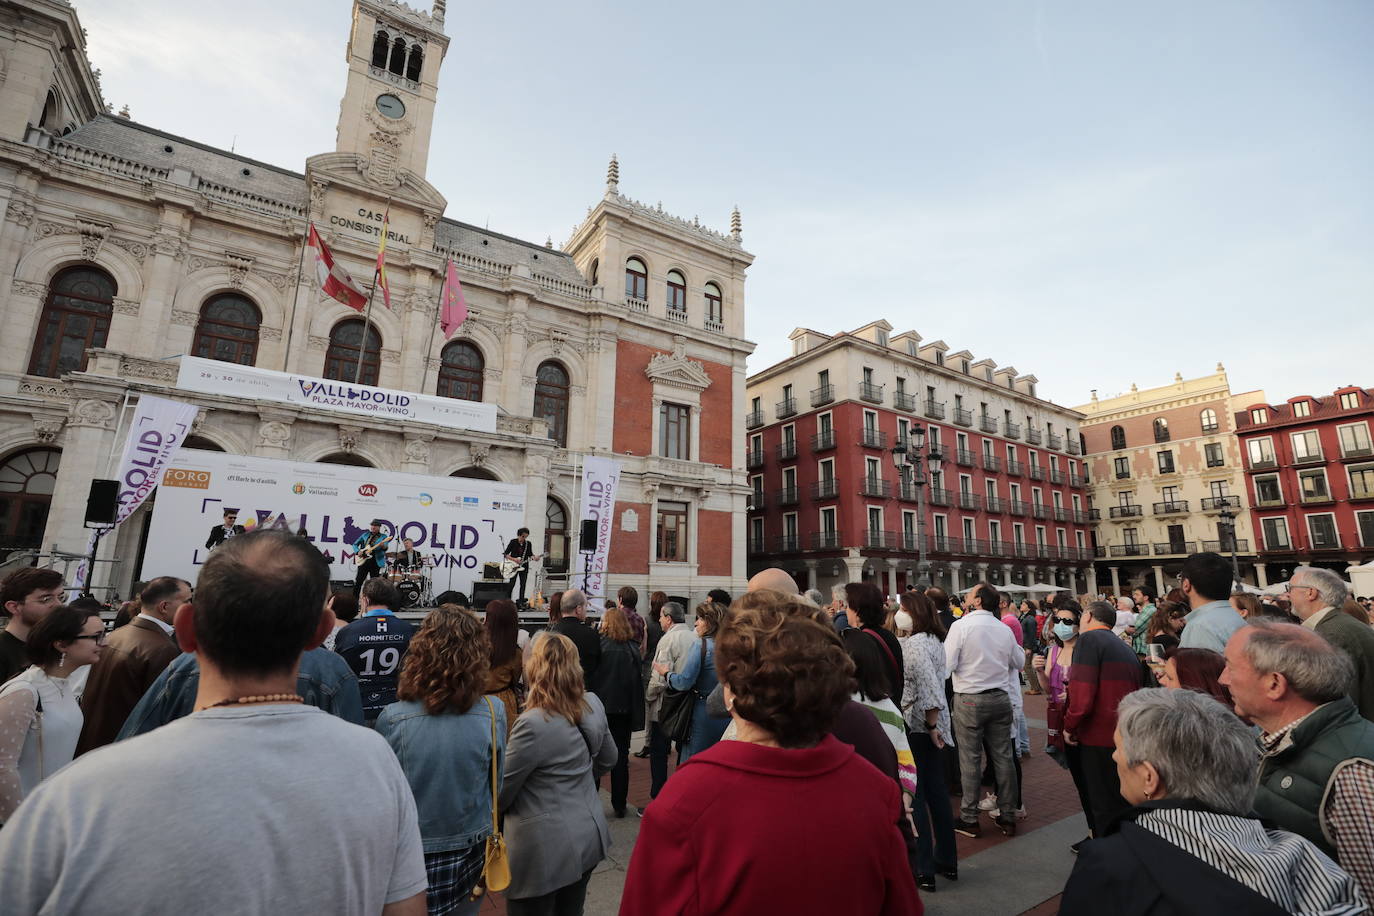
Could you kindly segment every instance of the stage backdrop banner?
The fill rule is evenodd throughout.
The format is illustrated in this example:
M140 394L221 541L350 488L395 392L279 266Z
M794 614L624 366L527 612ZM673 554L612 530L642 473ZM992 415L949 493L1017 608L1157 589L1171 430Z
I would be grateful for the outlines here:
M597 539L594 545L579 544L583 569L571 570L573 583L577 578L577 573L587 570L585 590L588 596L604 597L605 580L613 527L616 494L620 473L620 462L609 457L591 456L584 460L581 506L581 518L597 522ZM588 562L587 552L591 554Z
M135 511L159 484L170 461L188 435L199 410L197 406L142 393L139 399L117 471L119 486L117 511L113 527L117 527ZM88 574L87 561L83 560L78 567L72 586L76 591L84 588ZM99 534L93 530L87 545L87 556L95 546Z
M366 416L418 421L448 427L495 433L497 412L495 404L419 394L275 371L188 356L181 356L177 387L185 390L283 402Z
M236 509L239 523L250 531L263 526L295 531L303 526L309 539L331 560L331 579L355 579L352 545L375 517L384 521L384 531L396 535L385 550L400 549L402 538L413 537L417 550L438 564L430 570L436 595L452 588L469 595L485 561L500 562L504 545L525 522L525 486L466 478L434 477L343 465L295 462L184 448L168 470L155 501L143 567L146 576L176 575L194 582L208 554L204 545L212 528L221 524L225 509Z

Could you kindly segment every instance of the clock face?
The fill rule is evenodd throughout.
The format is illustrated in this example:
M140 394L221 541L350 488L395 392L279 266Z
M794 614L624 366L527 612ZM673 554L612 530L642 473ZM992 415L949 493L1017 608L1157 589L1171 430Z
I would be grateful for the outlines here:
M402 101L394 95L388 93L378 97L376 101L376 107L381 114L392 119L399 119L403 117L405 113L405 107Z

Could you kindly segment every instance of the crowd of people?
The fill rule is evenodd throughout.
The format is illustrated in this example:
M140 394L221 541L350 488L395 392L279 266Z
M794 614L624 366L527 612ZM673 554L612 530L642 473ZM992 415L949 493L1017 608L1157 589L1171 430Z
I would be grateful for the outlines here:
M548 626L529 633L511 601L491 601L481 616L458 603L434 609L417 625L395 616L401 597L386 579L368 579L357 596L330 593L327 563L309 542L270 530L228 539L209 556L195 586L173 576L148 580L108 634L94 601L62 602L64 582L54 570L19 569L0 584L9 625L0 636L0 893L5 913L142 911L154 892L160 911L210 904L234 913L303 908L339 913L475 914L488 891L501 891L510 914L581 914L592 872L611 849L608 816L641 818L621 900L621 913L922 912L919 894L960 878L956 835L980 837L983 817L1008 837L1027 816L1022 761L1033 753L1023 695L1045 695L1048 754L1071 774L1088 824L1060 911L1076 915L1109 902L1129 913L1365 913L1374 892L1374 632L1336 574L1303 566L1279 601L1231 594L1231 566L1215 554L1194 554L1163 601L1146 585L1123 597L1018 601L983 582L961 595L914 587L891 599L868 581L804 595L785 571L763 570L736 599L718 590L691 609L655 591L641 614L638 590L623 587L592 626L588 596L575 588L550 597ZM155 885L114 864L134 848L176 880ZM649 758L649 804L630 805L630 756Z

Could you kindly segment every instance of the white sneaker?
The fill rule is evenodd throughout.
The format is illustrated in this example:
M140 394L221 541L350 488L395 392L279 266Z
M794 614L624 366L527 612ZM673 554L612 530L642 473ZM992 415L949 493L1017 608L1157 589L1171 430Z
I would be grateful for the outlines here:
M1028 816L1027 812L1024 805L1014 811L1013 814L1014 818L1018 820L1025 820Z
M989 793L978 803L979 810L985 812L996 812L998 805L997 795Z

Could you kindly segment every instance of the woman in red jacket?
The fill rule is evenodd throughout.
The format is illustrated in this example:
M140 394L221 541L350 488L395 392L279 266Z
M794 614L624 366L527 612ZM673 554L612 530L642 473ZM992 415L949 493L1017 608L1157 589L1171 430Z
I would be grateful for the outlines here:
M834 630L778 606L734 609L720 633L716 650L717 668L738 736L706 749L681 766L644 814L621 901L620 914L753 914L771 912L794 914L922 914L922 909L896 821L902 807L897 785L829 734L854 688L853 665Z

